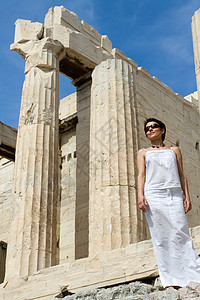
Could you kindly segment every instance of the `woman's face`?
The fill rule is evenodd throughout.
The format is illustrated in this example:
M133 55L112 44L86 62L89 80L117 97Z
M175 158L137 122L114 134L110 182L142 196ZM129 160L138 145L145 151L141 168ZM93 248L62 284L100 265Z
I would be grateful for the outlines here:
M159 124L155 123L157 122L151 121L146 124L146 135L149 140L153 142L153 141L157 140L161 140L162 142L162 134L163 134L165 130L160 128Z

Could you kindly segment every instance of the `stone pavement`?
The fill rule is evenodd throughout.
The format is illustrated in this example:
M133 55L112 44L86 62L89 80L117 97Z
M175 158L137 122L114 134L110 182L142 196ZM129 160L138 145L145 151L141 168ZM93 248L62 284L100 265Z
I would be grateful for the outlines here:
M56 298L52 298L52 300L61 298L67 300L128 300L168 300L166 299L172 300L185 299L189 300L200 299L200 284L192 282L186 287L182 288L178 290L172 289L163 289L161 285L157 279L154 284L148 284L140 282L132 282L132 283L105 288L95 289L89 289L75 293L77 294L70 295L67 290L63 291L63 294L58 295Z

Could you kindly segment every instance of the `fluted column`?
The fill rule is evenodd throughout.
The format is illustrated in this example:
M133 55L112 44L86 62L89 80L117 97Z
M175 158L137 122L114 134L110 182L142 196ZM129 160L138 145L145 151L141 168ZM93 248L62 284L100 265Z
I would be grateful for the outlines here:
M91 101L90 153L90 186L89 209L89 254L93 255L99 252L106 251L127 246L144 238L143 229L143 217L138 209L136 195L136 154L138 149L137 130L137 113L135 99L136 88L135 85L135 69L129 64L121 60L112 59L103 62L94 69L92 76Z
M16 151L16 156L14 182L14 192L15 196L13 206L10 238L8 246L7 267L7 278L22 276L27 276L40 269L56 264L57 226L58 177L58 138L59 130L58 126L59 84L59 71L58 54L62 49L62 45L58 42L48 38L40 41L30 41L24 44L13 44L11 49L18 52L26 59L25 72L25 79L23 88L18 133Z
M193 44L194 55L195 67L196 78L198 95L199 105L200 108L200 9L198 10L197 10L192 18L192 26Z

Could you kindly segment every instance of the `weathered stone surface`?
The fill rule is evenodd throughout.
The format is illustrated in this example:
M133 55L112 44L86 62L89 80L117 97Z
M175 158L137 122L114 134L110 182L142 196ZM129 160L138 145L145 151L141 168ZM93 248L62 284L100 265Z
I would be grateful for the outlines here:
M101 38L101 47L110 53L111 53L112 49L112 42L108 39L107 35L103 35Z
M52 40L51 38L45 38L40 41L34 41L30 40L25 43L17 43L11 44L11 51L15 51L19 53L26 61L25 70L25 74L30 71L28 70L33 67L38 67L46 69L54 69L58 68L58 58L59 54L64 50L63 46L60 42L56 40Z
M10 160L14 160L15 158L16 139L17 137L17 129L16 129L1 122L0 123L0 156L4 157Z
M127 285L123 285L115 286L110 288L94 289L89 289L82 292L79 292L74 295L64 297L64 299L69 300L82 299L86 299L91 300L93 299L104 300L110 299L108 300L121 299L126 299L124 300L131 299L135 299L136 296L144 300L143 296L152 292L156 290L153 286L137 282L136 283L132 283Z
M42 38L43 32L43 24L36 22L32 23L32 22L28 20L24 20L18 19L15 23L16 28L15 29L15 34L14 43L22 43L26 42L30 40L37 40Z
M75 114L77 113L77 93L74 93L60 100L59 114L59 118L62 122L62 120L74 115Z
M135 89L136 72L130 64L121 60L113 59L101 63L93 72L92 77L91 112L90 141L90 209L89 213L90 255L101 252L123 247L146 238L143 216L137 205L136 188L136 154L138 150L138 142L137 129L134 125L137 123Z
M76 198L76 164L77 160L76 155L76 128L72 128L64 132L63 133L61 139L61 175L61 193L60 216L60 229L59 234L60 238L59 249L59 263L61 264L75 259L75 220Z
M66 97L60 101L59 113L60 125L60 136L61 158L61 192L60 213L59 248L59 263L62 264L71 261L75 260L75 226L76 204L76 167L77 163L76 142L77 109L77 94L75 93Z
M181 299L191 299L189 298L196 299L200 299L200 283L199 283L192 282L188 284L187 287L184 287L179 290L180 291L180 295Z
M81 29L81 23L78 17L75 13L70 11L66 9L62 6L55 6L54 8L50 8L47 14L46 13L44 24L45 22L45 27L48 28L52 27L56 24L62 25L73 30L79 31L80 33Z
M155 283L151 284L147 284L140 282L131 282L133 283L110 287L98 289L90 289L71 295L66 295L69 293L66 288L63 292L63 299L68 300L74 300L79 299L86 300L119 300L123 299L124 300L163 300L196 299L200 299L200 283L191 282L187 287L181 288L178 290L168 288L164 290L160 285L155 286Z
M14 162L11 161L2 157L0 157L0 221L1 219L0 226L0 241L4 241L4 242L8 243L10 225L11 215L11 207L13 198L12 189L14 170Z
M186 100L192 103L197 106L198 106L198 92L197 91L195 92L190 94L184 97Z
M137 69L138 65L136 62L126 56L127 55L120 50L116 48L113 48L111 52L111 53L113 56L113 58L118 59L122 59L122 60L127 62L131 64L133 67Z
M27 276L40 269L56 264L57 226L58 176L58 144L59 140L58 121L58 73L59 69L58 60L58 55L62 48L61 44L48 38L41 41L32 41L22 44L14 44L13 49L17 51L26 58L25 75L25 81L23 87L21 107L16 150L16 156L14 182L14 186L15 200L12 204L11 226L9 240L7 263L7 278L15 278L21 276Z
M175 300L180 299L180 295L178 291L173 289L168 289L160 291L160 287L156 288L152 285L139 282L133 282L133 283L121 285L106 288L98 289L89 289L82 292L79 292L73 295L69 295L64 297L63 299L68 300L74 300L79 299L86 300L122 300L120 299L127 300ZM67 294L67 291L64 292Z

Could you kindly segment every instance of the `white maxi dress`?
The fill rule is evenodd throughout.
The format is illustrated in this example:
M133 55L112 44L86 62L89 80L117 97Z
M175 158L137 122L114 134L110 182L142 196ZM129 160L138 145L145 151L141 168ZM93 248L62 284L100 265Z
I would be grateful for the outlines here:
M146 176L144 194L148 203L146 214L158 267L161 281L163 286L185 286L192 281L200 283L200 258L194 249L193 243L190 236L187 220L184 209L182 192L175 153L172 149L153 150L147 151L145 156L146 170Z

